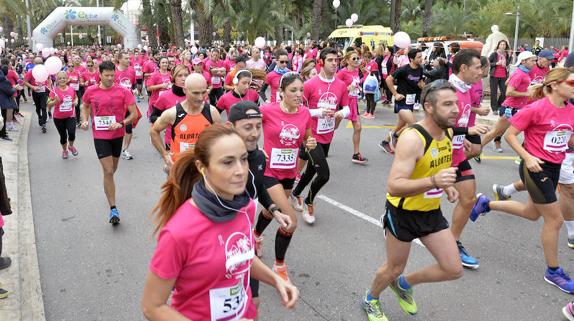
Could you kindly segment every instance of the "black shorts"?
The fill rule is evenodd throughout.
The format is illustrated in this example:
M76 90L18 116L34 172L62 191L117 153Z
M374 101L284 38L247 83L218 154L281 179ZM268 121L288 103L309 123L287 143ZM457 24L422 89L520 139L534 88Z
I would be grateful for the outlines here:
M474 180L475 176L469 161L468 160L464 160L464 161L458 164L456 172L456 181L454 182L459 182L467 180Z
M115 158L119 158L122 151L123 137L112 139L94 139L94 143L96 152L99 160L100 159L111 156Z
M557 201L556 193L556 189L559 181L561 165L548 162L541 164L542 171L537 173L530 172L522 160L519 166L519 171L520 177L526 188L533 202L537 204L549 204Z
M133 132L133 125L131 124L126 124L125 127L125 133L128 134L132 134ZM125 117L126 118L130 115L129 111L127 111Z
M398 114L400 110L409 110L412 112L414 109L414 104L412 105L408 105L403 102L404 101L398 101L400 102L395 102L394 107L394 113L397 114Z
M255 279L251 277L250 279L250 283L249 283L252 295L252 298L256 298L259 297L259 284L260 284L259 280Z
M387 201L386 206L386 211L383 217L383 224L384 228L391 232L394 237L403 242L412 242L414 239L423 237L440 231L449 228L448 222L440 209L429 211L414 211L399 209Z
M473 144L480 145L481 143L481 139L480 135L468 135L468 133L465 137L465 139L469 141L469 142Z
M295 178L288 178L280 180L277 179L277 178L265 175L263 179L263 182L266 189L270 188L278 184L280 184L283 186L284 190L292 190L294 186Z
M136 79L136 84L138 85L142 85L143 83L143 79Z

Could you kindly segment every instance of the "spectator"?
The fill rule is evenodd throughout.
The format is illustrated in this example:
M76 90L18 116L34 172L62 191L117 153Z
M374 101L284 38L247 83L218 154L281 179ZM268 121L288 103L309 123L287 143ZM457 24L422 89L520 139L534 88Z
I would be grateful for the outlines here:
M16 108L16 104L13 98L13 96L16 90L5 76L8 72L8 66L2 66L0 73L0 106L2 118L7 119L6 116L9 109L11 111ZM6 128L7 122L6 120L0 130L0 139L4 140L11 141L7 134Z
M446 63L446 60L440 57L438 57L432 61L432 68L430 71L424 70L423 74L427 79L426 78L426 83L430 83L434 81L439 79L443 79L448 80L448 71Z

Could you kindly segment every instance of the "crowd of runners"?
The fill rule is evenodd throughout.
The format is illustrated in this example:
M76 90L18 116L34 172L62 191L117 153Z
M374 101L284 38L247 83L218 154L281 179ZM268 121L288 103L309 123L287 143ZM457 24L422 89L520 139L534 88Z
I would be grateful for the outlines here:
M76 129L91 130L95 148L102 169L104 192L111 211L105 219L114 225L121 223L113 179L120 160L138 159L129 150L138 122L151 122L149 147L158 151L166 177L158 203L153 211L158 242L150 264L142 301L143 314L150 320L256 320L260 281L277 289L283 306L293 308L300 294L289 278L286 252L301 220L311 226L322 216L322 210L314 200L330 179L329 150L337 128L345 118L353 126L349 161L362 166L369 162L361 152L361 119L375 119L377 102L393 105L397 125L378 146L393 159L386 185L386 202L382 221L386 238L386 262L379 268L361 303L370 321L387 320L378 297L387 287L396 294L401 309L410 314L418 313L412 287L422 283L452 280L462 277L464 268L479 269L479 262L461 242L465 225L492 211L535 220L543 218L541 241L547 266L543 279L567 293L574 294L574 283L558 262L559 232L563 224L568 230L567 246L574 248L574 140L571 136L574 129L574 75L568 58L565 67L551 68L552 52L522 52L512 67L507 43L503 40L488 58L473 49L451 48L449 56L427 55L419 48L352 46L344 50L326 43L295 47L260 48L256 47L154 50L80 47L64 48L52 55L61 59L62 69L44 80L38 80L34 69L49 57L29 52L12 52L2 57L2 76L12 83L15 107L2 110L6 125L0 136L6 140L21 120L18 108L21 99L32 98L38 118L37 130L46 133L51 120L59 135L58 153L63 160L85 154L89 147L75 145ZM494 139L496 151L502 151L502 136L519 157L518 181L507 185L493 184L493 200L477 191L476 177L470 161L479 161L483 147ZM403 275L412 241L418 238L435 258L437 263ZM261 260L264 233L277 220L274 243L275 261L270 269ZM476 117L488 115L492 109L501 116L494 127L476 124ZM456 204L450 222L441 214L441 196ZM482 106L484 78L491 80L491 108ZM528 191L528 202L522 203L510 200L512 194L522 190ZM574 307L571 302L562 311L569 320L574 320ZM424 116L418 123L414 110L421 110ZM359 111L359 101L365 99L367 108Z

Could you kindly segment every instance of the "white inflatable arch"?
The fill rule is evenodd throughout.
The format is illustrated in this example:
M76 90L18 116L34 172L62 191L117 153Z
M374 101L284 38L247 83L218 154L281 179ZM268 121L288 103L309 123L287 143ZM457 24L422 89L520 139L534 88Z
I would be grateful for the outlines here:
M69 25L108 25L123 36L123 44L124 48L133 48L137 46L139 42L139 38L137 35L137 29L125 16L122 12L111 7L58 7L35 28L33 32L33 48L35 48L36 44L40 43L46 48L53 47L53 40L56 35Z

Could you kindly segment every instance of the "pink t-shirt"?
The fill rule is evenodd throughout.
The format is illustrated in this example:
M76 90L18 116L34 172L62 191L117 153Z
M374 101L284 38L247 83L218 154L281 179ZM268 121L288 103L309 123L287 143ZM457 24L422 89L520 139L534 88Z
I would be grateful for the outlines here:
M349 97L347 88L344 82L336 78L329 82L323 80L317 75L304 83L304 100L308 105L309 109L325 108L330 109L335 111L341 108L349 105ZM313 136L319 143L326 144L331 143L334 135L335 123L335 117L312 117L311 122Z
M246 68L251 69L257 69L264 70L268 67L267 66L264 60L262 59L255 61L253 59L249 59L246 63Z
M464 93L457 89L457 91L459 115L456 122L455 127L461 127L465 128L469 126L470 118L473 113L471 112L472 100L471 96L470 89L465 92ZM452 140L453 153L452 158L452 167L455 167L466 159L463 144L465 139L465 135L455 135Z
M500 78L506 78L507 76L507 70L505 65L500 65L496 65L493 73L493 77ZM506 56L501 54L497 54L497 62L501 62L504 64L506 63Z
M92 126L93 135L95 139L106 139L108 140L123 137L125 133L124 127L111 131L106 128L114 122L120 122L124 119L129 106L135 104L135 98L131 91L124 88L119 85L115 84L111 87L103 90L99 85L88 87L83 97L83 102L89 104L91 108Z
M130 59L130 63L134 70L136 79L143 79L143 58L144 57L140 56L136 59L137 58L133 57Z
M116 83L129 90L132 90L132 86L135 85L136 81L135 73L134 69L130 66L127 67L127 68L123 70L119 70L119 67L116 67L115 74L115 83Z
M69 71L67 73L69 81L69 85L73 90L78 91L79 89L80 74L76 71L74 70L73 72Z
M150 77L146 85L147 87L156 85L161 84L171 83L171 76L169 72L165 74L163 74L159 71L155 71ZM168 90L168 88L160 88L162 89L157 89L153 91L149 99L150 113L151 111L151 106L153 106L158 98L160 93L166 90Z
M281 97L279 93L280 79L281 81L282 76L283 75L281 75L275 71L271 71L271 72L267 74L266 78L265 83L269 85L271 90L270 102L276 102L281 101Z
M63 90L59 87L55 87L49 94L50 99L54 99L57 94L60 101L58 104L54 105L53 112L53 118L58 119L64 119L68 118L75 117L74 100L76 96L76 91L71 86L67 86L65 90Z
M531 80L529 75L520 69L518 67L511 76L508 82L508 87L512 86L519 92L526 93L530 84ZM528 102L528 97L518 97L506 96L506 100L501 105L506 107L521 108L525 106Z
M17 84L18 84L19 80L20 80L18 74L13 69L9 69L7 74L6 77L9 81L13 87ZM16 91L14 94L14 97L16 97L18 93Z
M82 65L77 65L79 66L75 66L74 69L74 70L79 74L80 78L87 69L86 67Z
M525 139L523 146L530 154L542 160L560 165L564 159L567 150L570 137L574 128L574 105L568 104L563 108L559 108L553 105L547 97L535 102L529 105L511 118L510 122L515 128L524 132Z
M228 115L232 106L236 103L242 101L251 101L257 103L259 98L259 94L253 89L248 89L244 96L242 98L233 90L226 93L221 97L219 99L217 103L217 108L220 110L225 110Z
M100 79L98 71L91 72L87 70L81 76L84 82L84 84L86 87L97 84L99 83Z
M178 96L174 94L172 90L168 90L161 93L158 99L155 103L154 107L159 110L164 111L172 107L186 99L186 96ZM171 142L171 126L168 126L165 135L164 139L165 143L169 145Z
M150 79L152 74L158 71L159 69L156 63L152 60L149 60L145 62L142 68L143 73L145 74L149 74L150 75L146 78L146 82L145 84L147 87L148 83L149 79Z
M257 313L252 301L252 296L249 284L250 271L254 254L254 240L252 232L256 204L252 201L231 221L214 223L187 200L161 230L156 248L149 267L151 272L163 279L176 279L170 306L189 319L196 321L220 320L235 321L242 318L255 319Z
M225 68L227 72L229 70L226 65L225 61L221 60L219 60L216 62L214 62L210 59L208 59L205 64L205 69L210 72L211 68ZM211 75L211 80L212 88L216 89L222 87L222 82L223 84L224 77L216 76Z
M346 86L353 84L355 88L352 92L351 91L348 96L357 97L359 93L360 83L359 71L358 68L357 68L352 71L348 70L347 68L343 68L337 72L336 77L344 82Z
M260 108L262 115L262 120L264 136L264 149L268 156L264 175L274 177L279 180L296 177L297 171L296 167L300 145L304 141L306 130L311 127L309 109L301 105L297 112L293 114L285 113L281 108L279 102L264 105Z
M38 87L36 91L35 89L35 92L40 93L46 92L46 89L48 85L48 80L41 82L37 82L32 74L32 69L30 69L25 75L25 79L30 85Z
M529 73L528 73L531 79L531 83L532 85L536 84L540 84L544 82L544 78L549 71L551 71L549 67L544 68L540 68L536 63L532 69L531 69Z
M483 86L482 79L471 86L470 90L471 102L471 106L475 107L480 107L483 96ZM468 127L473 127L476 123L476 113L472 112L471 111L470 119L469 117Z

